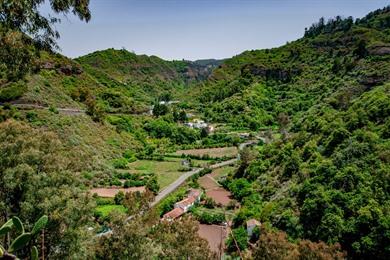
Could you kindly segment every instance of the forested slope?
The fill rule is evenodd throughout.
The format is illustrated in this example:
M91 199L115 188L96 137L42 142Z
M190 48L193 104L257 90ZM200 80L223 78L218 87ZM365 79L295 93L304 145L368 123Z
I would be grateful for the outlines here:
M283 135L282 140L266 145L258 151L257 157L248 164L244 164L236 174L227 179L224 184L243 205L234 221L236 227L241 226L246 220L255 217L265 224L286 232L291 240L308 239L315 241L324 241L329 244L340 243L349 256L358 259L388 259L390 255L390 152L390 7L372 13L359 20L337 18L326 23L321 20L306 31L304 38L276 49L245 52L229 60L213 73L212 78L204 88L206 95L198 97L211 105L203 111L211 118L238 126L248 126L254 129L265 126L277 126Z

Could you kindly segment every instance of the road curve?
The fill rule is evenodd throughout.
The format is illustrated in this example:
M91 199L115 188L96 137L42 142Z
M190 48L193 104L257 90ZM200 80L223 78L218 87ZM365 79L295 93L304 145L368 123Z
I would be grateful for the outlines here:
M190 177L198 173L204 169L206 168L197 168L192 170L181 175L177 180L172 183L167 187L160 192L158 194L155 198L155 200L151 203L151 207L155 206L157 204L164 198L174 191L181 185ZM232 159L218 163L209 166L208 168L213 169L215 169L234 164L235 163L240 160L239 159L239 155L238 154L237 158ZM239 146L239 150L243 150L246 146L252 145L258 142L257 140L253 140L243 143L242 142Z

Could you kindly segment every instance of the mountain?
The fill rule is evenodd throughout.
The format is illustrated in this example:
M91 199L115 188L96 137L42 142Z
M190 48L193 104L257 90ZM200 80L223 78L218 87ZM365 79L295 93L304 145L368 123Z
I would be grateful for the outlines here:
M388 11L368 15L368 16L355 22L348 19L343 20L339 17L328 24L317 24L307 32L305 37L278 48L263 50L248 51L227 60L212 73L209 80L199 92L199 101L207 103L205 111L206 115L216 121L231 123L238 127L251 127L255 129L260 126L268 126L273 124L278 114L284 112L292 116L307 110L325 99L337 106L346 106L350 100L375 86L380 85L389 80L389 69L388 56L389 50Z
M115 95L123 95L136 101L141 103L145 103L149 105L161 95L168 92L173 94L176 97L186 89L188 85L195 84L208 78L214 68L221 62L217 60L194 61L194 62L184 60L180 61L167 61L155 56L137 55L126 50L106 49L108 50L98 51L75 59L83 68L90 75L98 82L104 86L108 87Z
M79 252L75 240L82 241L85 257L91 239L85 231L92 225L94 201L83 197L90 187L118 185L120 168L137 159L152 159L165 160L165 155L178 149L233 145L239 142L224 131L211 134L184 126L178 115L192 114L236 132L246 131L264 138L256 147L243 151L238 169L224 178L220 184L242 205L232 216L232 234L244 234L239 246L248 247L245 222L254 218L262 223L261 232L255 233L249 252L260 258L284 259L283 250L307 243L307 252L317 252L310 259L324 257L325 243L344 250L350 259L389 259L390 255L390 66L390 6L358 19L336 17L326 22L323 18L305 30L305 36L278 48L247 51L226 60L166 61L155 56L137 55L128 51L111 49L95 52L73 60L52 52L41 51L30 73L23 79L3 70L0 74L0 137L2 155L0 159L1 181L5 188L0 194L3 201L9 201L13 205L1 207L2 213L22 214L31 224L42 211L59 222L52 222L47 231L53 255ZM180 101L174 109L166 108L160 117L146 114L152 104L167 95ZM149 232L132 228L138 232L123 237L135 241L144 237L147 248L159 248L160 244L150 244ZM265 237L267 232L280 232L281 236ZM120 218L112 223L121 231ZM261 250L261 243L276 250ZM140 216L136 226L141 227L144 219ZM57 194L58 186L67 200ZM166 229L176 229L173 222ZM105 219L100 224L105 225L110 221ZM31 46L19 48L30 51Z
M253 151L255 159L244 162L236 173L228 178L223 185L232 191L234 197L243 203L232 224L238 228L250 218L259 219L262 223L286 232L290 240L309 239L313 241L323 241L329 244L339 243L351 259L387 259L390 255L390 217L390 156L390 6L356 20L337 17L326 22L322 19L306 30L303 38L275 49L247 51L228 60L216 69L196 94L206 118L217 122L226 123L236 128L249 128L253 130L278 129L282 137ZM268 131L268 139L272 136Z

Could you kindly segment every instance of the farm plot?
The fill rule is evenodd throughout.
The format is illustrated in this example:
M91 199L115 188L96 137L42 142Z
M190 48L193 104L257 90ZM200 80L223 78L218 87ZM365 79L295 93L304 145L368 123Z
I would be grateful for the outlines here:
M188 155L203 156L207 155L211 158L233 157L237 156L238 152L238 151L237 147L221 147L219 148L214 148L200 149L180 150L176 151L175 155L183 155L181 154Z
M217 225L213 225L199 224L199 228L198 233L201 238L203 238L208 241L211 250L216 253L218 254L223 251L224 246L224 242L227 236L227 234L226 227Z
M95 188L90 190L91 194L95 194L96 193L99 197L108 198L114 198L116 194L120 191L125 192L123 193L132 192L137 192L135 191L144 192L146 188L142 187L134 187L128 188L112 187L108 187L106 188Z
M180 171L182 167L180 161L158 161L144 160L140 160L129 164L129 171L133 173L152 173L156 174L158 182L160 186L160 191L166 187L180 177L183 172Z
M218 204L220 204L224 206L227 206L231 200L231 193L223 188L217 181L220 178L227 175L229 172L233 171L234 167L222 167L224 168L215 169L212 173L202 176L198 181L199 185L205 189L205 192L206 196L211 198Z

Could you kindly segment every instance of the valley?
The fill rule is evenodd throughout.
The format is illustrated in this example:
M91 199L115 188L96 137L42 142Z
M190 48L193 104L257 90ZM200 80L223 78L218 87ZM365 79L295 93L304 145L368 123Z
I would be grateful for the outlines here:
M28 259L33 246L49 259L377 259L390 259L390 7L384 7L357 19L336 17L326 21L322 19L305 29L303 37L276 48L247 51L227 59L185 60L165 60L156 56L138 55L124 48L100 50L74 59L68 58L50 49L40 47L1 24L0 29L2 47L0 69L0 252L9 252L10 238L20 231L29 237L28 243L16 251L21 259ZM35 221L43 214L49 219L43 233L28 233L17 224L23 220L27 230L33 230Z

